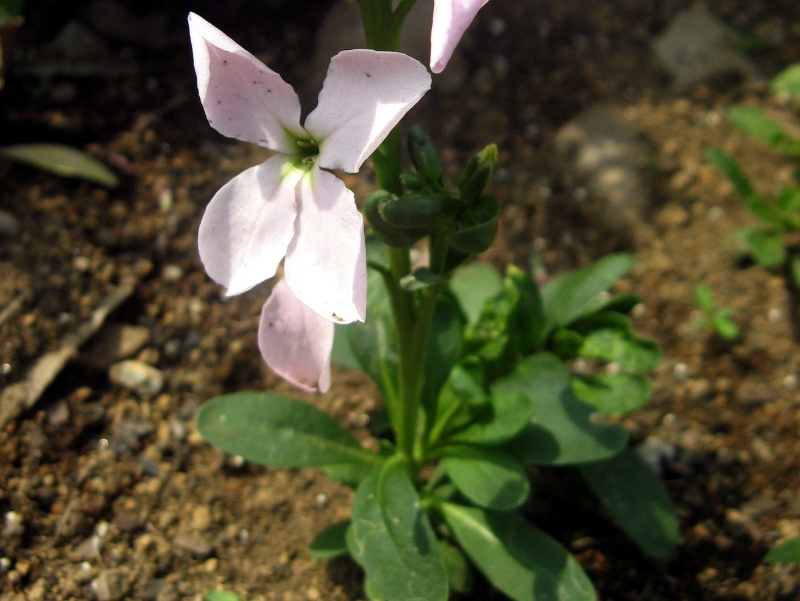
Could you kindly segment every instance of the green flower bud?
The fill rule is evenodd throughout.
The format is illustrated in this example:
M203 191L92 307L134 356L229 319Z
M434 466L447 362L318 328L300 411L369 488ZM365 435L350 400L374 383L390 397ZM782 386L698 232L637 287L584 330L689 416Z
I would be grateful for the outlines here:
M472 157L458 178L457 185L461 195L461 200L468 205L475 203L482 195L486 186L490 179L495 166L498 160L498 150L495 144L488 145Z
M427 234L426 230L420 229L399 228L388 224L381 214L381 207L398 201L398 197L390 192L380 189L369 195L365 202L364 209L364 214L376 235L389 246L396 247L409 247Z
M422 179L435 188L442 187L444 169L441 161L436 151L432 141L423 127L418 125L410 127L407 136L407 140L408 150L417 172Z
M403 228L425 228L429 231L441 227L454 220L459 206L455 200L442 196L408 196L381 203L379 208L380 214L384 221L392 227Z

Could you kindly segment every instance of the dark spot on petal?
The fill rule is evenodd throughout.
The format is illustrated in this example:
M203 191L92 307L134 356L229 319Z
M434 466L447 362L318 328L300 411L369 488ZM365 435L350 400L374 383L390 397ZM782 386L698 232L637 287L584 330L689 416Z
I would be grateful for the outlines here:
M365 72L365 75L369 78L371 78L371 74Z

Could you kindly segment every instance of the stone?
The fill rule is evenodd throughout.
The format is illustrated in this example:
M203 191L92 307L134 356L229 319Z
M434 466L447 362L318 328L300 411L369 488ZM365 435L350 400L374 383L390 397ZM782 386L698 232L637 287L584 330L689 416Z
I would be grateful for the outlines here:
M19 233L20 227L18 219L13 215L6 211L0 210L0 237L11 237L15 236Z
M109 378L113 383L143 395L154 395L162 390L164 383L164 375L162 371L143 362L136 360L126 360L113 364L109 369Z
M679 13L653 45L655 54L660 63L672 77L674 85L679 88L687 87L707 80L712 77L733 73L738 74L748 81L761 79L758 70L737 48L735 33L708 11L698 7Z
M109 569L101 572L91 583L91 588L95 595L97 601L118 601L125 598L130 588L130 584L126 575L122 570L116 569Z
M584 185L589 194L587 210L595 203L599 203L600 216L605 226L613 232L620 232L641 223L643 210L649 204L650 192L640 172L641 168L640 162L646 150L633 129L624 119L619 108L609 103L598 103L587 108L557 131L555 146L561 160L566 184L576 190Z
M83 349L80 357L81 361L99 369L107 369L110 365L131 357L145 346L150 338L150 331L146 327L120 323L108 323L101 330Z

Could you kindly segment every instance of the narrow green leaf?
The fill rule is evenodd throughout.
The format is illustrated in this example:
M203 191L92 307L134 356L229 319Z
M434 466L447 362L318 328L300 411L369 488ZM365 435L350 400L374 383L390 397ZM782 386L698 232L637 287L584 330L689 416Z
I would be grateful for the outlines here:
M330 559L348 554L348 549L346 539L347 531L350 526L350 520L346 520L332 525L327 528L317 535L309 547L310 555L316 559L321 560L325 560Z
M91 155L71 147L58 144L21 144L0 148L0 155L5 157L63 177L81 179L113 188L117 186L119 182L117 176L106 166Z
M764 561L768 563L795 563L800 562L800 537L796 537L785 542L775 547L765 555Z
M544 336L548 335L555 328L568 325L573 321L602 307L604 303L602 296L613 284L632 268L635 262L635 257L625 254L611 254L583 268L565 273L549 281L543 288L541 294L545 317Z
M532 418L524 430L507 445L507 449L526 465L563 465L597 461L614 455L624 448L628 439L628 432L622 426L598 424L593 419L594 408L576 398L571 387L569 370L563 362L553 355L543 353L525 358L509 376L497 382L496 387L503 391L521 393L527 397L533 408Z
M558 543L516 513L493 512L444 502L441 508L446 521L452 530L457 541L476 565L496 588L516 601L595 601L597 597L593 585L577 561Z
M746 134L760 140L772 148L779 148L789 137L782 127L758 108L744 105L734 105L729 108L727 115L730 122L741 131Z
M572 389L576 397L582 401L591 405L604 415L610 415L630 412L640 408L646 403L652 393L652 384L649 378L641 374L621 373L606 373L594 375L573 375L571 379Z
M662 482L647 464L632 449L627 449L611 458L579 466L580 473L625 533L647 554L654 557L665 558L672 552L679 539L679 522L667 491Z
M348 546L356 560L362 566L378 597L391 601L448 601L448 579L434 533L416 491L400 458L395 456L363 480L356 491L352 507L351 541Z
M450 288L457 299L466 316L469 323L475 323L480 315L484 305L498 293L502 290L502 281L499 273L490 265L483 262L475 261L457 268L453 273L450 280Z
M527 499L530 493L530 481L526 470L512 455L493 448L467 447L453 447L448 450L441 463L442 468L458 490L477 505L489 509L508 511L522 505Z
M196 416L196 426L203 437L211 444L229 453L240 456L254 463L276 467L324 466L333 464L350 463L374 464L378 458L362 448L349 432L329 415L312 406L290 398L267 392L241 392L217 397L202 405Z
M780 216L753 187L749 179L743 172L734 158L718 148L712 148L706 152L706 159L726 177L733 186L736 193L745 203L754 215L768 222L778 224L781 220Z
M229 591L219 590L215 590L213 591L207 591L204 596L205 601L241 601L241 597L235 593Z

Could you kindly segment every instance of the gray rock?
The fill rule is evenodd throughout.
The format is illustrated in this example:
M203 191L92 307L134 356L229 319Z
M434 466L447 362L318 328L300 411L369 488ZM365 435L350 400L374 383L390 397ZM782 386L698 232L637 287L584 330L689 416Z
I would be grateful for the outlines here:
M619 109L606 103L599 103L589 107L561 128L556 137L556 149L564 165L564 177L568 186L575 188L585 186L590 201L601 203L602 220L611 231L621 231L641 222L642 211L649 203L650 193L640 173L640 162L646 150L634 131L623 118ZM586 196L575 193L578 198Z
M143 395L154 395L162 390L164 383L164 375L162 371L143 362L136 360L127 360L116 363L109 368L109 378L112 382L125 388L139 393Z
M654 41L654 50L659 63L671 74L675 87L684 87L703 82L713 76L736 73L748 80L760 79L758 69L737 49L735 34L727 26L706 10L702 8L694 8L678 14L661 36Z

